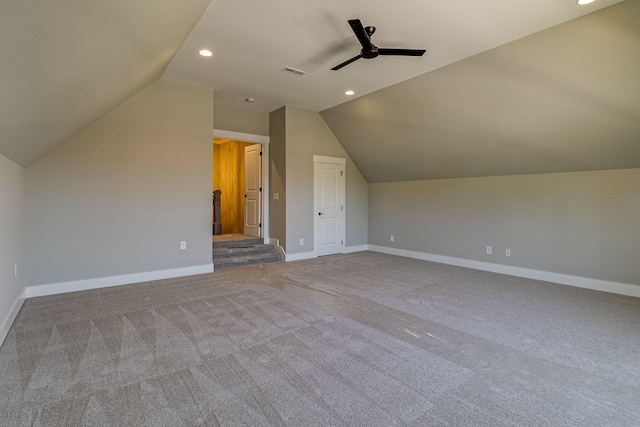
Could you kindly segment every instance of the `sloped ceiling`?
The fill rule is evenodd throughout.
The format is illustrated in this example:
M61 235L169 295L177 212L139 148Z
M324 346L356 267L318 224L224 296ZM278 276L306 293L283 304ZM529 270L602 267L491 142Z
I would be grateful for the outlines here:
M69 1L0 0L0 153L23 166L27 166L161 76L167 66L203 13L211 0L151 0L117 1L109 0Z
M586 6L578 6L575 0L485 0L481 1L459 0L434 1L416 0L333 0L311 1L289 0L217 0L212 2L163 75L165 79L214 88L217 103L269 112L286 105L314 111L321 111L350 100L344 93L348 88L361 96L411 78L614 4L621 0L598 0ZM377 27L371 39L378 47L418 48L428 50L423 57L380 57L373 60L362 59L336 72L330 69L359 53L361 47L346 20L359 18L364 25ZM306 71L307 75L301 76L281 71L288 66ZM205 47L213 50L213 57L201 58L196 52ZM251 97L256 101L248 105L243 101Z
M218 0L175 0L93 1L0 0L0 153L26 167L160 77L215 89L217 102L268 112L285 104L320 111L369 182L433 178L629 167L638 166L638 17L639 0L599 0L586 7L577 6L574 0L540 0L525 3L509 0L426 2L422 0L370 0L303 2L298 0L248 1ZM380 46L428 49L424 58L379 58L373 61L361 60L335 73L328 68L358 52L359 46L345 20L356 17L379 28L373 40ZM307 69L309 73L301 78L280 71L287 65ZM215 56L206 60L195 53L202 47L212 47ZM360 98L344 104L346 88L355 89ZM256 97L256 103L245 104L245 97Z
M368 182L377 182L625 168L640 168L640 1L628 0L615 5L351 101L323 111L322 115Z

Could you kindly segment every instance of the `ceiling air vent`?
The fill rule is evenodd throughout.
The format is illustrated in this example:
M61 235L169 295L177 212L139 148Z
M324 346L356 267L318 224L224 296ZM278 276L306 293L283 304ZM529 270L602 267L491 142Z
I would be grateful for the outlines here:
M288 72L301 76L307 74L307 72L302 70L297 69L290 67L286 67L282 70Z

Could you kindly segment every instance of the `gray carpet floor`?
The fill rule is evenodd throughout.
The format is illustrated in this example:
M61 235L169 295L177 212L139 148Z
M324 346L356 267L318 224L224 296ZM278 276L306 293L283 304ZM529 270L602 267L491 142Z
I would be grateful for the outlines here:
M4 426L268 426L640 426L640 299L369 252L364 252L297 262L249 266L202 275L27 300L0 351L0 424Z

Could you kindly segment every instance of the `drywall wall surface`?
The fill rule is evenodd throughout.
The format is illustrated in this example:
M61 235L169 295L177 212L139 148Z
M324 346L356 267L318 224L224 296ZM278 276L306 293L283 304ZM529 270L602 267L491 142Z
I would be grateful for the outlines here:
M215 103L214 108L215 113L214 122L214 128L220 130L224 130L256 135L260 135L269 136L269 114L264 112L241 108L224 104Z
M492 263L635 285L640 285L640 219L640 169L617 170L417 181L369 184L369 244ZM492 255L486 254L486 246L492 246ZM511 257L505 257L505 249L511 249ZM389 235L394 235L395 241L391 243Z
M368 243L368 184L348 155L347 156L346 171L347 177L345 186L346 206L346 240L345 245L348 247L364 245Z
M345 171L346 179L345 199L346 209L346 246L352 246L366 243L367 235L367 183L331 131L319 113L287 106L286 111L286 135L287 229L287 254L314 252L314 201L313 197L314 187L314 174L313 155L346 158L347 162ZM298 244L300 239L304 241L303 245Z
M25 264L24 260L26 215L25 200L25 171L21 166L0 154L0 325L7 319L13 306L23 291L24 285L23 281ZM8 324L4 328L0 332L8 330ZM0 346L4 337L0 335ZM19 275L15 276L15 266Z
M27 286L39 285L211 264L211 204L213 92L209 89L161 80L157 80L50 153L27 169ZM180 241L187 241L187 249L180 250Z
M280 245L286 250L286 139L285 114L285 106L269 114L270 144L269 143L270 157L270 190L271 194L265 196L271 198L269 205L269 229L270 237L279 240Z

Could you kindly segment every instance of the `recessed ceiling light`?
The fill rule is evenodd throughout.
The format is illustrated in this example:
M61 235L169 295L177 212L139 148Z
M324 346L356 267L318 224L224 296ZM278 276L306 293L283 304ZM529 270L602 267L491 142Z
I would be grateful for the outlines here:
M584 5L589 4L595 1L596 0L577 0L577 4L580 5Z
M356 93L352 90L347 90L346 92L345 90L345 95L351 96L355 94Z
M206 57L210 57L214 54L209 50L207 49L203 49L199 51L199 53L200 55Z
M255 99L253 98L247 98L246 97L245 102L251 103L255 102Z

